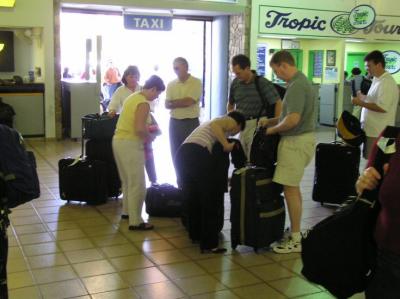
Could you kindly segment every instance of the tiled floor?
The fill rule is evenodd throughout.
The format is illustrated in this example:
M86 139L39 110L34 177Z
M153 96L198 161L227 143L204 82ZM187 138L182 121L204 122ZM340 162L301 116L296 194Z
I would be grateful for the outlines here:
M297 298L318 299L333 298L321 287L307 282L301 275L301 260L299 254L278 255L264 250L256 255L251 249L239 246L237 251L231 251L229 242L230 222L226 220L223 232L223 241L229 250L222 256L200 254L198 248L192 245L178 219L154 218L150 220L156 227L155 231L141 232L128 231L127 220L120 220L121 200L111 200L106 204L94 207L76 203L69 204L59 199L58 188L57 162L61 157L79 155L80 144L72 141L50 142L32 140L27 141L36 153L42 193L40 198L15 209L11 215L9 258L8 264L10 299L57 298L106 299L117 298L155 298L159 299L178 298L239 298L264 299ZM306 171L302 186L304 197L304 218L302 226L306 229L331 213L332 209L323 207L311 200L313 161ZM319 141L330 141L333 134L332 129L320 128L318 134ZM160 181L174 180L167 167L159 168ZM226 201L226 219L229 217L229 197ZM361 294L352 298L364 298Z

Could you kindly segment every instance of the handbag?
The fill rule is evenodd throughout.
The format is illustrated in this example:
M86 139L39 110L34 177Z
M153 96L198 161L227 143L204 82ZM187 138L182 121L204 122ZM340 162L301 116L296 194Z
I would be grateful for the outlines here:
M377 250L373 234L380 207L378 199L379 187L374 190L366 190L358 197L332 215L317 224L302 237L302 259L303 265L302 274L310 281L321 285L338 298L348 298L354 294L365 290L374 272ZM389 161L392 154L384 149L390 148L400 129L393 127L387 127L378 139L383 141L387 140L386 148L375 147L372 155L373 159L373 165L379 172L383 173L383 165Z

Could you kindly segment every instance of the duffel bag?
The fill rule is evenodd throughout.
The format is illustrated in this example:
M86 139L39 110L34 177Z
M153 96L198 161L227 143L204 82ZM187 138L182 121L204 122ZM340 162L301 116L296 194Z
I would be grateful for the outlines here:
M146 205L146 211L150 216L163 217L180 217L182 212L183 198L182 191L179 189L169 184L163 184L159 185L154 185L148 188L145 201Z

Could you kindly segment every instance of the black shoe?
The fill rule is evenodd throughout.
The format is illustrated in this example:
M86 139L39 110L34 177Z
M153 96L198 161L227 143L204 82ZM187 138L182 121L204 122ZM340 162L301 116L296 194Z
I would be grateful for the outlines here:
M126 215L122 214L121 217L121 219L129 219L129 215Z
M154 226L153 225L149 223L144 223L144 222L137 225L131 225L127 228L130 230L141 230L139 231L153 230L154 228Z
M217 254L222 254L227 252L227 249L223 248L214 248L212 249L201 249L201 253L204 254L210 254L208 253Z

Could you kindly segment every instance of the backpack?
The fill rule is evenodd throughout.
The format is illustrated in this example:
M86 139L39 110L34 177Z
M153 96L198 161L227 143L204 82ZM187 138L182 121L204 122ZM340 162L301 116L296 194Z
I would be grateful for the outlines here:
M262 106L258 116L258 120L263 115L268 117L269 118L273 118L275 115L275 104L269 104L267 100L261 92L260 85L260 81L263 77L256 75L255 78L255 86L258 93L262 102ZM281 100L282 100L286 91L286 89L278 84L272 83L272 84L279 95ZM263 114L263 110L264 112L266 114Z
M362 81L361 82L360 90L362 94L367 95L370 88L372 84L372 80L369 79L364 77Z
M19 133L15 130L4 125L0 124L0 178L5 184L5 196L6 200L2 203L8 208L12 208L39 197L40 195L40 189L38 177L36 170L36 161L33 153L25 150Z
M8 126L11 128L13 127L13 123L14 117L16 114L12 106L2 101L2 98L0 98L0 124L3 124Z

